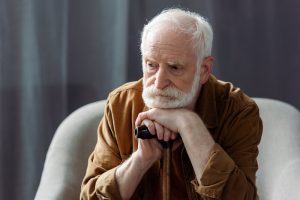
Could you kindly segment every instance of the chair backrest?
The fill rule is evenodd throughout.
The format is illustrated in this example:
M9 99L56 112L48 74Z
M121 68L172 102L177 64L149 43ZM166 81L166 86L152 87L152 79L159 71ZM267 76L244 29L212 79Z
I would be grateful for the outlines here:
M284 102L276 100L260 98L254 98L259 107L261 116L263 123L263 134L259 149L260 152L258 157L259 167L257 175L257 186L259 195L261 200L283 200L287 199L292 200L300 200L300 129L300 112L292 106Z
M86 105L78 109L68 116L59 126L52 140L48 150L43 170L39 187L36 194L35 199L40 200L70 200L79 199L81 183L86 170L88 157L95 146L97 137L96 131L103 114L105 104L104 100Z

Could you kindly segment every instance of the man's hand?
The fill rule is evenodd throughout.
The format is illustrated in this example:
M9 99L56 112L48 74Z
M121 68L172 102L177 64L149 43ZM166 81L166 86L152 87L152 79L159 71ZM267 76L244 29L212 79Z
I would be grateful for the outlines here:
M116 171L116 177L120 193L123 199L130 199L136 188L138 184L148 169L157 161L161 158L162 154L162 147L158 140L163 140L167 141L170 139L176 139L177 134L164 127L158 123L147 119L145 119L138 123L137 122L137 126L146 125L152 135L157 135L157 138L149 139L138 139L138 147L137 151L132 154L132 156L121 165L120 165ZM127 184L129 180L131 184Z
M161 131L159 138L160 137L167 141L173 137L176 137L176 133L179 133L181 137L190 159L194 169L198 181L200 181L204 168L209 158L212 149L215 143L209 132L200 117L195 113L186 109L159 109L155 108L148 111L140 113L137 118L135 125L138 126L145 122L150 124L150 120L154 125L145 124L153 135L153 127L157 124L165 128L163 129L171 132L165 131Z
M177 136L177 133L173 132L159 124L159 123L146 119L142 121L142 122L139 126L143 125L147 126L147 127L149 131L152 135L157 136L153 139L139 139L137 152L139 156L140 161L146 165L151 165L156 161L160 159L162 154L162 147L158 140L165 140L163 141L175 140Z
M196 128L202 125L199 121L203 122L202 121L197 114L193 112L186 109L162 109L154 108L148 111L140 113L137 118L135 124L137 126L144 124L148 127L149 131L153 134L155 134L155 130L159 132L157 132L158 140L163 138L166 142L170 139L174 139L177 137L177 133L185 132L187 128ZM163 132L161 127L164 128Z

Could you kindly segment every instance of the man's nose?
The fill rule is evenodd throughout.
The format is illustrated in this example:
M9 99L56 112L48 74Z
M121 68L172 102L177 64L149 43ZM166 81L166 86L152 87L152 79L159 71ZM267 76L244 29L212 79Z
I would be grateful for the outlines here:
M165 69L161 68L158 68L160 69L156 72L155 79L155 87L158 89L163 89L169 85L170 84L170 80L168 79L168 75Z

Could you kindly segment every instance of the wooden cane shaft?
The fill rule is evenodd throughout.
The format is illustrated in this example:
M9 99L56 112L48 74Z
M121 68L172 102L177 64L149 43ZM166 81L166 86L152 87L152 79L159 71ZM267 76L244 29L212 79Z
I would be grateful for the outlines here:
M171 152L171 148L164 148L163 151L163 200L170 200L171 191L170 185L171 187L170 178L170 170Z

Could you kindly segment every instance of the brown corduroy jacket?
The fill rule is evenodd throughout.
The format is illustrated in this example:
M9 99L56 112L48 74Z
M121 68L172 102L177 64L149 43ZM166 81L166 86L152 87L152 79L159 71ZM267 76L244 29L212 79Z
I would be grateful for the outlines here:
M257 106L253 100L247 96L238 88L234 87L231 83L223 82L212 76L202 87L195 111L201 118L214 139L216 143L211 154L199 183L196 179L193 169L183 144L173 152L171 168L171 182L172 200L181 199L196 199L211 200L215 199L230 200L253 200L258 198L255 183L255 177L258 166L257 162L258 148L262 132L262 124ZM135 122L136 118L139 113L148 109L144 104L141 96L142 92L142 80L135 82L128 83L111 92L108 98L105 112L98 129L98 138L96 146L89 158L87 170L82 184L81 199L105 199L116 200L121 199L115 177L116 168L130 156L137 148L137 141L134 136ZM133 199L147 200L160 199L161 171L160 162L156 162L144 176L132 198Z

